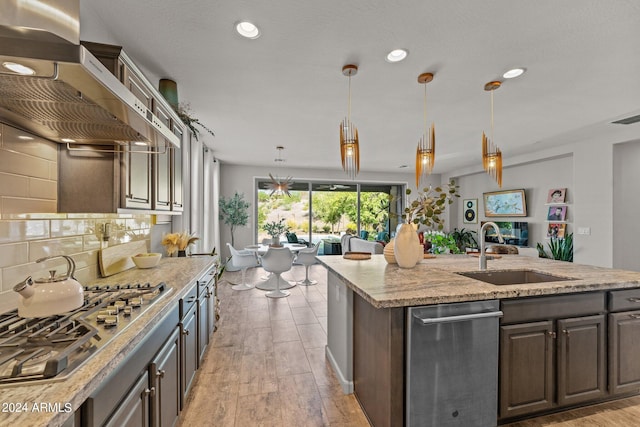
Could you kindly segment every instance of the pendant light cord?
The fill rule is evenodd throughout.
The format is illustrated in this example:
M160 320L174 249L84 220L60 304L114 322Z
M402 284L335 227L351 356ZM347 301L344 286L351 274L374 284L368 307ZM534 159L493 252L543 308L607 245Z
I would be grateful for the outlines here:
M492 145L495 142L494 137L494 90L491 90L491 123L490 121L491 127L491 141Z
M427 92L426 83L424 83L424 128L425 136L426 136L428 131L427 130Z

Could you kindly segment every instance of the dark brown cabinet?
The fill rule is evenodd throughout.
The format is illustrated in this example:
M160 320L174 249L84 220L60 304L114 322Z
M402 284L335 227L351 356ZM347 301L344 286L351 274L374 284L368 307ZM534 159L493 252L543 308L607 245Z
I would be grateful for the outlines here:
M611 393L615 395L630 393L638 393L640 389L640 364L637 356L640 352L640 289L629 289L609 292L609 309L610 313L608 317L609 323L609 388Z
M500 330L499 407L499 417L502 419L525 415L599 399L607 395L607 360L605 306L604 293L593 293L503 301L502 306L504 316Z
M555 346L553 338L554 330L552 321L543 321L504 326L500 327L500 341L499 388L500 392L499 407L499 415L503 418L521 415L545 410L553 407L555 378L554 361Z

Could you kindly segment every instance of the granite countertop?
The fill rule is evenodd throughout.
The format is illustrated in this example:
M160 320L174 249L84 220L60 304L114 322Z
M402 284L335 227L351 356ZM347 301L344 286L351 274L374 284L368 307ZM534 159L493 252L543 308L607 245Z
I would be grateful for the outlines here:
M172 289L112 340L65 380L55 382L26 385L3 385L0 389L0 425L14 425L22 427L61 426L86 399L118 365L125 357L165 315L169 312L192 285L213 266L215 258L210 257L189 257L185 258L163 258L157 267L150 269L140 269L134 268L107 278L101 278L86 285L149 282L153 284L163 281ZM51 404L48 410L37 411L41 404ZM69 409L65 413L65 403Z
M464 255L439 255L431 259L424 259L412 269L403 269L394 264L388 264L382 255L374 255L368 260L349 260L339 256L326 256L318 257L319 262L339 276L346 285L375 307L380 308L422 305L492 299L503 299L520 297L550 295L591 291L640 287L640 272L626 271L516 255L501 255L500 259L489 260L487 270L492 271L515 269L526 269L561 276L572 280L527 284L503 285L494 285L456 274L455 272L479 271L478 257Z

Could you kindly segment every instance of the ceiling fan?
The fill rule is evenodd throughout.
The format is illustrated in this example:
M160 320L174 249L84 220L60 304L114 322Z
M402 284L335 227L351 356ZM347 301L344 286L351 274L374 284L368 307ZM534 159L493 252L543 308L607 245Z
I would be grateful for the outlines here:
M352 187L348 185L336 184L331 184L329 185L320 185L316 188L319 190L328 190L332 191L339 190L349 189Z

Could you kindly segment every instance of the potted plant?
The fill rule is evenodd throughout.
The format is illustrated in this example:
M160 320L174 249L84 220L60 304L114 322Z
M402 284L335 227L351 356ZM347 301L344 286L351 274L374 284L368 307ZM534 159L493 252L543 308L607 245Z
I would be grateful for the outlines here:
M224 197L220 197L219 202L219 218L224 221L225 224L230 226L231 238L231 245L235 247L234 240L234 231L239 226L246 226L248 222L248 209L251 205L244 200L244 195L237 192L235 192L234 196L228 199Z
M424 234L424 239L430 241L432 246L431 251L432 253L437 254L452 253L457 254L461 253L456 241L452 235L439 231L429 231Z
M164 245L167 251L167 255L171 256L172 254L177 252L179 257L183 257L186 256L186 250L188 246L192 244L200 238L194 236L194 234L190 234L185 231L181 233L171 233L164 235L160 244Z
M474 230L467 230L464 228L460 229L454 228L453 232L450 233L456 244L461 253L465 252L467 248L477 248L477 241L474 235L477 232Z
M422 252L418 250L416 245L421 246L416 232L417 226L421 224L431 228L436 228L441 231L444 227L444 219L440 217L444 212L446 205L452 204L455 197L459 197L458 188L454 180L450 180L446 187L426 188L419 192L417 196L404 210L404 221L397 233L394 243L394 255L399 266L403 268L412 268L419 260L417 256L418 252L422 258ZM411 194L411 190L407 188L406 192L407 196Z
M548 246L550 250L550 256L545 250L543 244L537 243L536 247L541 258L550 258L556 260L573 262L573 233L569 233L562 238L551 237Z
M262 226L263 230L267 232L271 236L272 240L272 246L280 246L280 236L285 233L289 231L289 226L283 222L286 220L282 217L279 221L275 221L267 222Z

